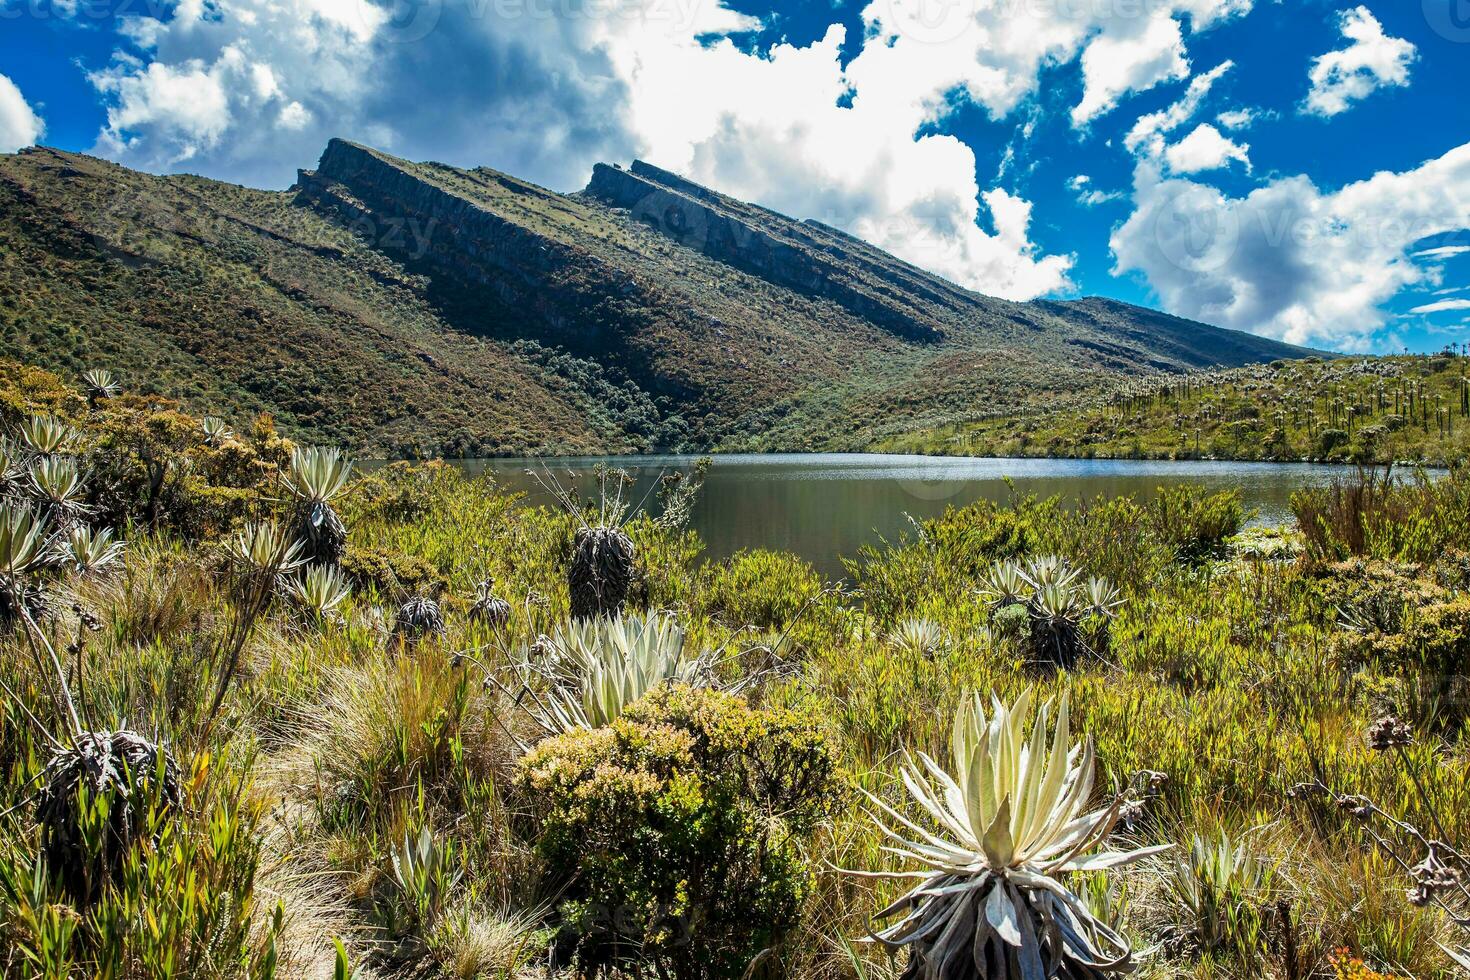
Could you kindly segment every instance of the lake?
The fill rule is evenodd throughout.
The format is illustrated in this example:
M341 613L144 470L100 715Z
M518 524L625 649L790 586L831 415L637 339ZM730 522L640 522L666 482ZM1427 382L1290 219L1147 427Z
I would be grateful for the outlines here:
M1072 502L1101 495L1152 497L1160 484L1195 481L1212 489L1237 488L1260 524L1289 521L1289 495L1300 487L1326 484L1351 472L1341 466L1236 462L1033 459L1007 459L867 454L735 454L715 456L691 522L708 546L708 556L719 560L747 547L786 550L803 556L829 577L841 576L840 556L854 554L861 545L898 537L909 525L908 515L920 520L979 499L1004 500L1012 493L1005 481L1009 477L1017 491ZM577 474L584 494L592 490L591 470L601 462L626 470L638 480L632 497L640 500L662 473L690 469L697 456L654 456L468 460L459 463L468 473L492 473L505 487L526 492L530 503L553 503L528 469L546 470L566 484L568 473Z

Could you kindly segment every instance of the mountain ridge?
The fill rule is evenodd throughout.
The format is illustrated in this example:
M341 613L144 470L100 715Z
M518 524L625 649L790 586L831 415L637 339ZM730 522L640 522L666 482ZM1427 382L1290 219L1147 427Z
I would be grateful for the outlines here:
M347 140L335 140L288 191L261 191L190 176L153 177L79 154L40 148L0 158L0 253L12 259L0 275L0 334L22 358L71 374L105 362L123 371L136 386L244 412L271 411L286 431L376 454L482 455L704 449L859 449L881 436L1001 411L1070 404L1135 373L1258 362L1313 352L1102 298L1015 303L966 290L818 221L800 220L719 193L640 160L623 168L598 164L585 190L565 195L497 171L406 161Z

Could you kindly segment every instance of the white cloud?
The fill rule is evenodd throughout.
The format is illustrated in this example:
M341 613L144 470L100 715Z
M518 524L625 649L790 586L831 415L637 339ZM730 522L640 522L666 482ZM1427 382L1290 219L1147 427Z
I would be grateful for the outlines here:
M1409 312L1416 314L1428 314L1445 311L1456 310L1470 310L1470 299L1449 299L1434 302L1412 308Z
M836 25L811 44L753 51L728 39L759 24L715 1L655 0L560 4L515 0L394 4L387 0L183 0L166 21L132 17L123 26L134 47L92 77L110 112L97 148L123 163L158 170L182 166L225 179L281 187L335 135L350 137L411 158L493 166L559 189L581 187L595 161L641 157L731 193L787 212L826 220L964 285L1010 298L1027 298L1067 287L1071 256L1043 254L1030 238L1030 204L1012 188L978 183L974 150L934 126L965 102L981 106L995 119L1008 118L1037 92L1044 69L1082 59L1084 87L1076 118L1090 120L1131 93L1188 72L1184 36L1249 9L1250 0L1166 0L1147 9L1109 4L1044 5L970 0L936 5L928 0L871 0L861 13L865 33L855 57L843 65L844 30Z
M1407 286L1438 283L1438 270L1412 261L1415 246L1429 237L1470 229L1470 146L1469 142L1404 173L1383 172L1326 194L1306 176L1278 178L1238 199L1188 179L1166 177L1156 159L1142 159L1134 171L1134 213L1110 238L1118 272L1141 272L1169 312L1296 342L1364 348L1387 318L1380 306Z
M1248 173L1251 169L1248 144L1239 144L1225 137L1211 124L1201 124L1181 140L1167 147L1164 152L1164 160L1172 173L1195 173L1226 167L1232 160L1243 164Z
M1134 36L1105 34L1090 43L1083 54L1084 98L1072 111L1073 124L1083 125L1114 108L1123 94L1145 90L1165 81L1187 77L1191 68L1187 60L1180 23L1164 9L1151 15L1141 32Z
M1093 207L1113 201L1124 199L1127 195L1120 191L1103 191L1092 186L1091 178L1087 175L1077 175L1067 180L1067 186L1076 194L1078 202L1087 207Z
M1239 108L1220 112L1216 117L1216 121L1227 130L1236 131L1247 128L1252 125L1261 118L1262 114L1257 110L1249 108Z
M1227 60L1209 71L1193 77L1183 97L1165 109L1144 115L1138 119L1125 137L1125 145L1130 151L1141 152L1154 156L1162 154L1166 136L1190 120L1197 113L1216 82L1233 68L1233 62Z
M312 122L312 114L299 102L293 101L284 106L281 110L278 117L278 125L287 130L302 130Z
M1470 252L1470 246L1460 245L1451 245L1431 248L1413 253L1415 258L1446 259Z
M1409 67L1417 57L1416 47L1405 39L1386 36L1380 23L1365 6L1359 6L1339 14L1339 27L1343 36L1351 42L1347 48L1331 51L1313 60L1309 75L1311 87L1304 104L1305 112L1327 117L1339 114L1381 87L1406 86L1409 80Z
M0 153L10 153L36 143L45 132L44 123L27 102L19 89L9 77L0 74Z
M237 49L226 49L212 66L198 60L187 61L177 68L157 61L136 72L105 72L92 77L99 91L117 96L117 103L109 110L104 142L120 149L126 144L125 131L149 128L166 135L175 150L168 164L193 159L200 151L212 148L230 125L231 115L226 89L243 83L245 74Z

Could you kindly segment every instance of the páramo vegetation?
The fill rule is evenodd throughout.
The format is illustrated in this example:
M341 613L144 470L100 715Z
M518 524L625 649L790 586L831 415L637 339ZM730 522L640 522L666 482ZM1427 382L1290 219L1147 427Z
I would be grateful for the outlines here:
M1296 494L1289 526L1252 528L1237 496L1185 486L1071 505L1025 495L958 508L846 559L844 581L830 582L793 555L755 549L713 562L687 524L704 470L672 475L641 503L618 471L596 472L589 486L545 473L557 506L543 507L442 463L355 466L343 453L284 440L268 418L195 417L101 365L75 380L0 362L0 971L7 979L656 977L677 980L1101 980L1108 977L1448 980L1470 969L1470 469L1440 475L1346 470L1337 485Z

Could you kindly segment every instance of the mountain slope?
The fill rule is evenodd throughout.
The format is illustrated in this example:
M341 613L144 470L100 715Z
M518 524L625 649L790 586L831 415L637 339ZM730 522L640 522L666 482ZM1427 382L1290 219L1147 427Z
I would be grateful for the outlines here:
M139 386L243 412L272 411L285 430L384 454L636 451L659 447L858 448L878 437L1031 406L1067 404L1134 372L1249 363L1305 354L1300 349L1106 300L1014 304L964 290L823 224L797 220L729 198L638 161L629 170L599 164L583 193L561 195L498 172L405 161L336 139L290 192L262 192L198 178L147 176L89 157L42 148L0 158L0 330L8 354L67 372L109 363Z

